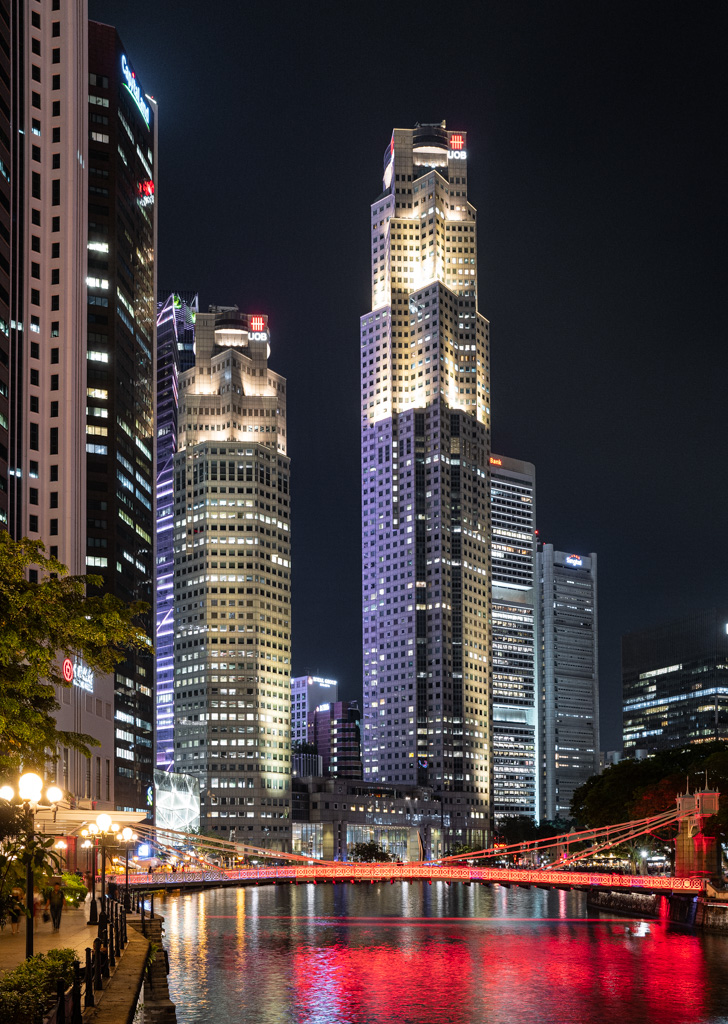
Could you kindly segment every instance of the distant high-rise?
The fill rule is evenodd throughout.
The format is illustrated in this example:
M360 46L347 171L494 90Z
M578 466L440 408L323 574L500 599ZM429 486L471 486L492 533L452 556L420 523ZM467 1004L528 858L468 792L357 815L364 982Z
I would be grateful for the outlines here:
M394 130L384 155L383 190L371 207L372 310L360 318L363 571L364 780L429 785L439 793L451 842L484 843L491 816L491 731L489 639L490 585L489 483L490 419L488 321L478 312L476 214L468 198L466 133L447 130L444 122Z
M555 551L552 544L544 544L543 551L537 554L537 578L540 588L539 644L541 651L541 697L543 704L543 792L541 814L546 819L569 818L571 800L576 789L599 770L600 749L599 744L598 624L597 613L597 558L595 553L585 556Z
M308 742L316 746L318 755L322 758L323 774L343 778L362 779L362 763L360 725L361 712L356 701L344 702L337 701L320 705L308 713Z
M174 641L173 530L174 496L174 456L178 449L178 410L179 374L194 365L194 334L198 303L198 294L182 292L159 292L157 300L157 399L155 441L156 447L156 558L155 589L156 642L155 649L156 671L156 724L155 743L157 768L171 772L174 763L173 666Z
M623 725L624 756L634 757L639 749L649 754L674 747L728 739L728 608L692 613L669 623L625 635L622 639Z
M525 815L540 819L538 759L540 751L535 653L535 618L539 611L535 584L535 467L531 464L500 456L491 456L492 576L493 664L493 801L496 822L508 816Z
M196 316L195 365L180 375L179 450L175 458L174 577L174 769L200 777L202 827L228 835L233 828L238 839L276 849L290 848L290 537L289 460L287 453L286 381L267 365L270 339L267 316L241 314L236 307L214 307Z
M307 675L291 678L291 744L308 743L308 714L321 704L328 703L335 703L338 699L338 681L315 676Z

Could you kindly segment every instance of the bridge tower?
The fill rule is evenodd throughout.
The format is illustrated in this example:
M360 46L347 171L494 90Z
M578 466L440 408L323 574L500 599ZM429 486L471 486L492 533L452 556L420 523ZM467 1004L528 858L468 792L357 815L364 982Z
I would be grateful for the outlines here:
M719 792L704 790L690 795L689 791L677 797L677 807L681 815L678 834L676 838L675 877L715 877L721 874L720 847L717 838L705 835L704 828L705 820L719 811Z

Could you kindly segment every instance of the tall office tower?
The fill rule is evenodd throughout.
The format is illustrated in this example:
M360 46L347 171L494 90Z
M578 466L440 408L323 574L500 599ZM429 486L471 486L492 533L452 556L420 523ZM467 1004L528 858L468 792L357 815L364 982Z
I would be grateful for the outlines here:
M724 607L690 614L676 621L626 635L622 639L623 725L624 756L634 757L639 749L650 754L674 747L728 739L728 609Z
M555 551L552 544L544 544L543 551L537 553L537 578L540 588L539 646L541 650L541 689L543 732L543 777L542 814L546 819L569 818L571 800L575 790L599 770L599 708L597 588L597 558L595 553L584 556Z
M269 337L267 316L241 314L236 307L212 307L196 316L196 365L180 375L179 451L175 458L174 575L175 590L174 711L175 769L199 776L201 787L201 826L274 849L290 849L290 516L286 413L286 380L268 367Z
M491 475L493 704L493 804L496 823L507 816L522 815L540 819L538 759L539 755L538 707L536 686L535 639L535 618L537 611L535 580L535 467L531 464L500 456L490 456Z
M173 535L174 493L174 456L177 450L178 381L180 371L194 366L194 335L198 301L197 294L180 292L160 292L157 298L157 382L156 447L156 562L155 589L156 643L156 686L155 690L156 720L155 744L157 769L172 771L174 761L173 668L174 640Z
M114 28L90 21L88 31L88 302L86 432L87 564L103 577L106 589L126 601L143 600L153 607L155 504L154 408L156 397L156 182L157 114L155 101L146 96L129 56ZM133 653L115 669L115 805L118 810L151 811L153 784L154 663L151 653ZM145 624L151 640L154 628L151 611Z
M10 97L12 129L8 145L10 190L9 322L5 326L8 354L8 453L7 525L12 536L38 538L74 573L89 571L102 575L105 589L124 598L151 597L152 555L152 450L155 210L154 203L155 104L144 96L114 28L87 22L86 3L44 5L34 2L5 6L10 42ZM69 667L74 686L59 693L58 726L92 734L102 741L90 762L67 748L58 750L58 782L75 797L99 800L117 809L144 809L151 784L152 720L152 664L150 655L136 655L111 675L93 674L81 663Z
M341 778L362 779L362 763L360 726L361 712L356 701L344 702L337 701L320 705L308 713L308 742L316 746L318 755L322 757L322 766L323 774Z
M307 675L291 678L291 743L308 743L308 714L321 704L337 702L338 698L338 684L336 680Z
M489 489L489 325L477 310L476 214L467 197L466 133L449 131L443 123L395 130L384 154L383 191L371 206L372 309L361 318L361 398L363 581L364 780L429 785L440 795L451 842L485 843L491 812L491 729L489 645L490 580Z

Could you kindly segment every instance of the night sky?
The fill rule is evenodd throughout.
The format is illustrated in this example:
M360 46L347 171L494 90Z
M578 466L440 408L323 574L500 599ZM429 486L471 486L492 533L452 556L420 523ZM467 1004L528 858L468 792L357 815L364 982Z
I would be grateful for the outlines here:
M621 747L620 634L726 600L726 586L726 239L725 3L536 3L514 0L477 4L418 3L152 2L89 0L90 17L116 25L143 87L159 101L159 287L198 290L202 309L212 302L270 315L272 368L289 378L289 446L293 475L293 670L337 677L345 699L361 696L358 317L369 309L369 205L381 190L382 156L393 128L440 120L468 132L469 197L478 210L479 310L491 320L493 451L536 463L538 523L543 540L576 553L598 552L602 749Z

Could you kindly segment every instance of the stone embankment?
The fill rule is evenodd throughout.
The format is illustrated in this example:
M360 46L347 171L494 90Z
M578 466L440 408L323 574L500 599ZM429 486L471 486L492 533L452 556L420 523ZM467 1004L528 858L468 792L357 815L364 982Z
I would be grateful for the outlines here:
M644 894L609 891L592 892L587 895L587 906L591 909L633 917L661 918L675 924L680 924L711 932L728 933L728 891L719 890L709 885L705 896Z

